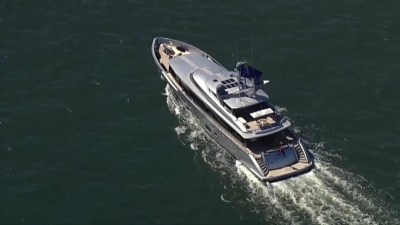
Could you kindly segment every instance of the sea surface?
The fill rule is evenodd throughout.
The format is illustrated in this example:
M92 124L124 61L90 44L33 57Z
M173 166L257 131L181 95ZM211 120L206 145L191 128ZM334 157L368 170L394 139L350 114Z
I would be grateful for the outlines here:
M4 1L0 2L0 224L304 224L400 224L400 1L351 0L223 1L166 1L142 0L122 1L82 0ZM304 140L316 157L316 169L306 175L265 186L233 159L199 127L197 122L171 94L171 89L160 78L150 52L151 40L159 35L188 42L204 50L228 68L234 68L237 59L252 62L271 82L265 88L273 104L285 109L294 129Z

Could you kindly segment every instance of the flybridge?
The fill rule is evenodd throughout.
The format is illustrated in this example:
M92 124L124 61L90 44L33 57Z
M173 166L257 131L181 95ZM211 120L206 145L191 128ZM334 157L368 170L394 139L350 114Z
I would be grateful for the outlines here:
M227 114L242 132L251 132L255 134L272 132L290 126L290 122L282 120L284 118L277 114L273 108L268 102L268 96L260 87L261 84L266 83L261 80L262 73L244 62L238 63L235 71L221 71L220 73L208 74L200 68L191 73L193 80L208 97L218 106L227 110Z
M246 62L238 62L234 71L226 71L208 76L204 76L203 72L197 71L193 74L193 78L198 84L205 83L207 88L204 90L213 94L218 99L224 103L224 105L228 106L230 110L241 108L268 101L268 96L260 87L261 84L269 83L261 80L262 72L252 67Z

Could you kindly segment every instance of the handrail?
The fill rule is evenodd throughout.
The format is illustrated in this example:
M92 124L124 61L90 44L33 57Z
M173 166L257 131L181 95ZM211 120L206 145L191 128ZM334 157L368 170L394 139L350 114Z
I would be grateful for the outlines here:
M269 153L277 152L282 148L290 147L290 145L288 144L284 145L283 145L280 147L268 149L266 152Z
M307 161L308 163L309 161L307 153L304 148L303 145L302 145L300 140L298 140L298 142L302 149L304 153L305 157Z
M168 80L172 87L177 91L178 91L178 88L181 92L182 90L182 89L172 77L170 79L170 73L168 72L164 72L166 71L161 70L161 73L163 73L164 77Z
M257 172L259 172L259 174L262 174L262 177L265 177L265 175L257 161L255 159L253 155L249 154L249 156L254 165L256 166ZM267 174L269 171L267 166L267 168Z

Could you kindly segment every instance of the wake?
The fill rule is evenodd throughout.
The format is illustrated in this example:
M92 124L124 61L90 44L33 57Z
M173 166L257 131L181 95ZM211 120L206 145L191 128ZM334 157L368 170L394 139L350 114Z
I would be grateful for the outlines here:
M264 199L266 204L270 204L274 207L278 209L276 216L283 216L286 221L281 223L303 224L305 219L309 225L310 223L319 224L399 224L399 220L393 217L397 213L392 211L386 206L382 205L372 196L367 196L356 181L346 180L341 177L342 174L336 174L331 171L332 166L323 162L318 162L315 170L305 175L280 182L269 184L266 186L262 183L249 171L243 166L237 164L238 171L241 177L249 183L249 191L253 194L251 200L259 206L262 206L260 199ZM267 220L271 216L268 209L264 212Z
M327 162L330 157L321 153L314 153L316 160L316 168L311 172L304 175L276 183L266 184L260 181L245 167L231 158L226 151L220 147L202 130L197 121L170 92L173 92L167 84L164 93L167 97L168 109L178 117L180 124L175 130L183 144L189 143L191 150L200 151L202 160L216 171L224 175L228 174L233 186L244 188L249 195L243 198L250 203L251 210L262 216L267 220L279 224L369 224L400 224L398 213L380 201L380 196L367 193L363 185L367 183L366 179L337 167ZM231 193L223 193L220 200L229 204L245 204L243 200L233 201L228 198ZM315 148L324 148L322 143L310 144Z

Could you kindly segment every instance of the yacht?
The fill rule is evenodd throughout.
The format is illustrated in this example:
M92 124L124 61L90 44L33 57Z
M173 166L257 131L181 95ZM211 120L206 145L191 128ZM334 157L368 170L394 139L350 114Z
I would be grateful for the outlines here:
M270 81L262 79L263 73L246 62L237 62L233 70L227 69L207 53L194 46L181 41L160 37L155 37L152 43L151 50L153 58L161 74L161 78L171 86L174 94L181 100L185 108L195 116L207 134L263 182L271 182L293 177L309 171L314 167L314 157L304 146L301 140L290 127L291 123L280 110L270 103L269 97L262 87Z

